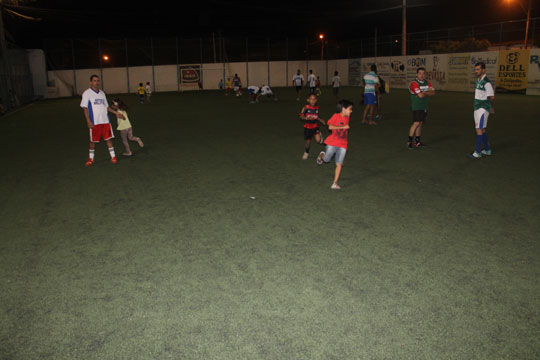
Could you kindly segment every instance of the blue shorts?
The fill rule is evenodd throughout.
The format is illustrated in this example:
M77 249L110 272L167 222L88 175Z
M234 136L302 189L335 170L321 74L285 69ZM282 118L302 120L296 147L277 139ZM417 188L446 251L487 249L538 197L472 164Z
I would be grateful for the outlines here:
M365 93L364 96L364 104L367 105L374 105L378 102L377 101L375 93Z
M335 157L335 163L338 164L343 164L345 156L347 151L345 148L327 145L326 148L325 155L323 161L327 163L331 161L332 157L336 156Z
M256 94L255 90L253 89L248 89L248 93L251 94Z

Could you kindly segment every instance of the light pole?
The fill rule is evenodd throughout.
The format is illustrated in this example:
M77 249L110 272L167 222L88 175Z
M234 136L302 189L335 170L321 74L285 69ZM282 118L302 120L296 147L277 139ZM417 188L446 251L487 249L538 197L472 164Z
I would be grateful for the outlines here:
M320 34L319 37L319 38L321 41L321 60L324 60L324 34Z
M406 9L407 5L406 4L406 0L403 0L402 9L402 55L405 56L407 55L407 48L406 50L407 45L406 16Z
M518 3L527 16L525 37L524 48L527 49L528 43L528 35L530 22L530 18L532 7L532 0L528 0L528 5L526 10L524 6L523 6L521 2L518 0ZM511 4L512 0L506 0L507 4Z

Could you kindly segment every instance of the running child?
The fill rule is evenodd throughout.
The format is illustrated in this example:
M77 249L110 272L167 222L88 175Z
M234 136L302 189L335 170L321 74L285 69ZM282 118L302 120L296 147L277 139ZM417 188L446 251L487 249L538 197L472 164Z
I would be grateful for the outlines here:
M131 156L132 154L128 140L132 141L136 141L141 148L145 146L142 141L139 137L134 136L131 124L128 117L127 110L127 106L124 102L117 98L113 99L113 104L112 108L116 110L123 117L117 117L118 126L117 129L120 132L125 149L124 156Z
M240 96L242 95L241 90L241 81L238 75L236 73L233 78L233 89L236 94L236 96Z
M137 92L139 95L140 99L140 103L143 104L144 104L145 96L146 89L145 88L143 85L143 83L139 83L139 87L137 88Z
M253 85L248 87L248 92L250 99L250 103L254 103L258 102L259 92L260 88L256 86Z
M320 78L321 77L317 76L316 85L316 94L318 97L321 96L322 92L321 87L321 83Z
M309 70L309 74L307 80L308 85L310 89L310 93L315 94L316 94L316 89L317 77L313 74L313 70Z
M150 104L150 98L152 94L152 89L150 83L151 82L147 82L145 88L146 95L146 99Z
M296 101L298 101L300 100L300 96L303 85L304 79L303 75L301 73L300 69L298 69L296 74L294 75L292 80L293 84L293 86L295 86L297 94L297 98Z
M227 80L225 84L225 94L227 97L232 89L232 83L230 79L231 78L227 78Z
M341 81L337 71L335 71L334 74L334 76L332 80L333 95L335 96L336 100L338 99L340 86L341 86Z
M258 95L258 98L262 96L265 97L273 98L274 101L277 101L278 99L273 92L269 86L263 84Z
M318 165L330 162L333 156L335 156L336 167L333 182L330 189L340 190L341 188L338 183L347 149L348 141L349 122L353 107L353 103L347 100L339 100L337 107L337 113L330 118L327 123L329 130L332 130L332 134L325 139L326 147L326 151L321 151L316 161Z
M300 114L300 119L304 121L304 128L305 150L301 160L305 160L308 158L312 139L315 138L316 143L323 144L323 139L321 133L319 129L319 122L325 125L325 121L318 116L319 111L319 107L316 105L318 100L317 96L314 94L310 94L307 100L308 104L303 107Z

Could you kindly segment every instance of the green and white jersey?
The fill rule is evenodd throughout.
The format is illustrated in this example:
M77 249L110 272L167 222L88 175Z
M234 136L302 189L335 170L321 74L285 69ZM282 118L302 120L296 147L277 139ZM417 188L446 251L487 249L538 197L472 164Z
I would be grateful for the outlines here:
M474 106L474 110L478 110L479 108L483 108L490 112L491 106L491 102L489 98L494 96L494 90L491 82L485 74L481 78L477 79L476 84L475 97Z

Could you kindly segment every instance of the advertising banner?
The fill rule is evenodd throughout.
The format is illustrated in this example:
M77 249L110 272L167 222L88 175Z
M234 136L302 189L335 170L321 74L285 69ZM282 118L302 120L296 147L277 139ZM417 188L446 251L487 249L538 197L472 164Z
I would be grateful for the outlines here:
M529 59L528 80L527 89L526 95L540 95L540 49L531 49Z
M499 51L492 51L490 52L481 52L471 53L470 68L470 74L469 91L475 92L476 82L476 77L474 74L474 67L477 62L482 62L486 64L486 75L491 81L495 89L497 85L497 66Z
M349 82L349 86L362 86L362 76L363 78L362 69L362 59L358 58L359 59L349 59L349 70L348 72L349 74L348 78Z
M530 50L505 50L499 52L497 67L497 74L496 81L497 85L496 92L519 93L525 94L527 88L528 76L528 70L530 59Z
M179 65L180 75L181 79L181 83L188 84L198 84L201 78L200 76L201 74L201 69L200 64L196 64L192 65Z
M445 90L447 83L448 61L446 53L441 55L430 55L426 56L426 77L431 83L433 87L437 90Z
M468 91L471 75L470 63L471 61L471 53L458 53L456 54L448 54L447 57L448 70L447 75L447 82L445 90L456 91Z

